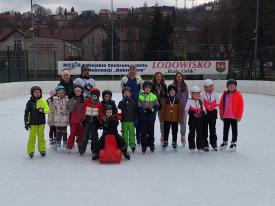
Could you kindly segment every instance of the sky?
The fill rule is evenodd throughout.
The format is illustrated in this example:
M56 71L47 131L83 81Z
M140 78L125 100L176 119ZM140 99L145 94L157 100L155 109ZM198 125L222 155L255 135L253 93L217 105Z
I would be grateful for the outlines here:
M98 11L103 8L107 8L107 9L111 7L111 0L55 0L33 0L33 4L37 4L41 5L46 8L50 8L54 13L58 6L62 6L68 8L74 7L77 12L85 10L93 10ZM143 6L145 1L146 1L148 6L152 6L156 4L156 1L160 5L175 6L176 0L113 0L114 4L114 9L127 7L129 8L134 7L138 7ZM30 10L30 5L31 0L0 0L0 12L7 11L16 11L25 12ZM204 3L212 0L195 0L194 5ZM184 0L178 0L178 7L184 7ZM187 4L187 7L191 7L192 4L192 0L186 0Z

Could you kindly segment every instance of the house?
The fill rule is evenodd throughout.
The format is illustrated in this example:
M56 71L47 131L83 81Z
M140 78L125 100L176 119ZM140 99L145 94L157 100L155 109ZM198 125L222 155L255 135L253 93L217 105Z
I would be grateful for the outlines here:
M8 48L11 50L24 50L25 48L24 42L26 38L26 36L23 31L20 30L15 28L0 28L0 50L7 50Z
M106 30L102 27L98 25L92 28L82 36L81 40L81 44L83 49L83 60L97 61L102 60L103 60L104 56L104 41L107 40L108 36L108 34Z
M102 9L99 11L99 15L101 19L106 20L110 19L111 15L111 11L108 9Z
M120 20L127 18L127 17L129 13L129 9L127 8L117 8L117 10L115 14L116 19L122 19Z

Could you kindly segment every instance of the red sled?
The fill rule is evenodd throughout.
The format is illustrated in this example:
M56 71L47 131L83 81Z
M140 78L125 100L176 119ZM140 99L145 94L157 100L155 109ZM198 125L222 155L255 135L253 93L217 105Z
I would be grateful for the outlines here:
M119 149L114 135L110 134L111 135L106 135L105 140L105 142L104 149L102 149L100 150L99 159L100 163L119 163L121 162L122 154L121 150Z

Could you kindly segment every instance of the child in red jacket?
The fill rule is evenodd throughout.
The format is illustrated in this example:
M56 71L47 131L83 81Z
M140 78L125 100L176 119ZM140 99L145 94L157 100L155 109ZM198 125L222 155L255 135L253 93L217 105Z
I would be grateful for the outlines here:
M224 150L227 148L228 142L228 136L230 127L231 125L232 131L232 139L231 144L229 150L233 152L234 151L236 150L237 139L238 133L238 122L241 121L243 113L243 108L244 106L242 94L236 89L237 87L237 81L233 79L231 79L227 81L227 89L229 90L224 91L220 101L220 117L224 124L223 131L223 142L220 146L220 150Z
M100 93L99 89L94 87L90 91L91 97L86 99L83 105L82 104L81 115L81 121L84 128L84 132L83 136L79 145L79 151L82 156L85 153L87 144L90 137L91 135L91 149L93 154L95 153L98 147L98 129L101 127L103 114L103 110L102 105L99 100Z
M70 123L71 131L70 135L68 139L67 146L67 152L71 152L72 147L73 148L75 140L75 137L77 137L77 141L76 141L78 145L80 144L83 133L83 128L80 123L81 117L81 109L82 105L84 102L83 90L81 87L77 86L74 89L74 95L70 100L67 106L70 113Z

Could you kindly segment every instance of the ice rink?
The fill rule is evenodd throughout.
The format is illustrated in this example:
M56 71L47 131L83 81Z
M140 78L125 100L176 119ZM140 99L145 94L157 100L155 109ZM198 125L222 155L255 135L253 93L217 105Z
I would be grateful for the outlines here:
M245 106L244 117L239 126L239 137L236 153L222 152L211 152L204 154L192 154L185 148L179 147L178 152L172 151L170 139L168 150L164 152L159 145L159 122L155 124L156 149L155 153L148 152L144 155L139 151L131 155L131 161L124 160L121 164L102 165L91 160L90 149L82 158L75 149L71 154L54 152L47 144L47 158L41 159L37 151L33 160L27 159L26 148L28 133L24 128L24 109L29 96L22 96L0 101L0 122L1 126L0 145L0 205L11 206L61 206L65 205L86 206L101 206L116 205L123 206L127 205L132 206L140 205L178 206L275 206L275 96L270 96L250 94L244 94ZM222 123L219 119L217 124L218 144L222 142ZM113 94L117 104L122 94ZM46 133L48 145L48 127Z

